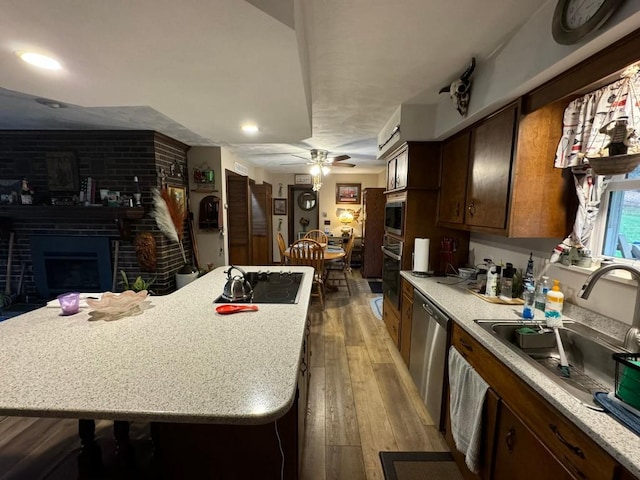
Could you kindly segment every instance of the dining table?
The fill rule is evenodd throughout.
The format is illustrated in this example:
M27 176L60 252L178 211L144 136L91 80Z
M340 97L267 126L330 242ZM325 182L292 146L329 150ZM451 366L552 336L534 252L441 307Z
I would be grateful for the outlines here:
M325 262L335 261L344 258L346 254L345 250L343 248L331 245L327 245L323 247L324 252L324 256ZM291 258L291 253L290 251L291 247L288 247L283 254L287 258Z

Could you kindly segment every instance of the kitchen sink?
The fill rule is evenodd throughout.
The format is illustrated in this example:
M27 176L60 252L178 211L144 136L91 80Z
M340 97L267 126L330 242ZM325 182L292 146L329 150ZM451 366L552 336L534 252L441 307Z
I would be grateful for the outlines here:
M627 351L612 343L610 339L601 333L586 326L572 321L564 321L564 326L559 329L562 342L569 363L570 377L563 376L559 368L559 355L554 332L534 322L495 320L474 320L478 325L505 344L566 391L586 406L598 410L603 410L593 399L593 394L598 391L610 391L614 390L615 364L611 354ZM524 335L521 331L524 326L535 331Z

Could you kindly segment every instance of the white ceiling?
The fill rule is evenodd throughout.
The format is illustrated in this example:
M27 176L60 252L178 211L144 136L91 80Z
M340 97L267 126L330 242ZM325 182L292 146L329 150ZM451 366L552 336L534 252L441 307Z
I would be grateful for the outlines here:
M349 154L357 167L343 173L379 172L382 163L376 159L377 134L400 103L437 103L439 89L461 74L473 55L482 62L542 5L546 0L255 0L109 0L0 0L0 129L154 129L192 146L226 145L240 158L273 171L299 171L281 164L303 162L292 154L308 157L308 148L325 148L333 154ZM53 73L39 70L21 62L13 52L21 50L35 50L52 55L61 61L64 69ZM261 132L250 138L240 131L241 123L255 121ZM51 108L35 101L38 97L57 101L65 108Z

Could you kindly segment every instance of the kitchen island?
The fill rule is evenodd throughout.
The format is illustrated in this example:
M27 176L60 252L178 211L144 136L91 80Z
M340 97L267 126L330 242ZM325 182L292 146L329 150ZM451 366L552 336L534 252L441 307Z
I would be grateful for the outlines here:
M157 445L164 458L171 458L170 451L178 440L186 446L189 426L211 425L212 432L221 425L239 438L266 427L272 433L279 419L286 418L296 404L313 272L310 267L287 267L287 271L304 273L297 304L260 304L258 312L245 312L226 316L217 314L213 300L221 294L226 280L225 267L220 267L170 295L147 298L139 314L114 321L95 320L88 307L71 316L61 316L59 308L45 307L0 323L0 414L9 415L154 422L158 429ZM267 270L267 267L246 267L247 271ZM212 450L218 439L212 439L209 446ZM208 434L200 428L198 435Z
M536 392L636 477L640 478L640 438L607 414L589 409L566 392L505 345L474 322L475 319L497 319L520 320L521 305L497 305L484 301L461 287L459 279L427 278L418 278L403 270L402 277L435 303L474 339L485 348ZM626 329L619 329L620 325L605 324L596 316L592 318L570 318L565 315L564 319L589 322L592 327L616 338L623 337Z

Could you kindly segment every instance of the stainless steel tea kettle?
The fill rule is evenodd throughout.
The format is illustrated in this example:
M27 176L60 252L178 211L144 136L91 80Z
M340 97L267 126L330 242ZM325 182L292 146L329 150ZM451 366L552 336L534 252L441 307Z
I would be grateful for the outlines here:
M227 275L227 280L223 292L223 297L232 302L251 300L253 291L251 285L247 279L246 274L241 268L231 265L229 269L225 272ZM232 275L232 270L236 269L241 274Z

